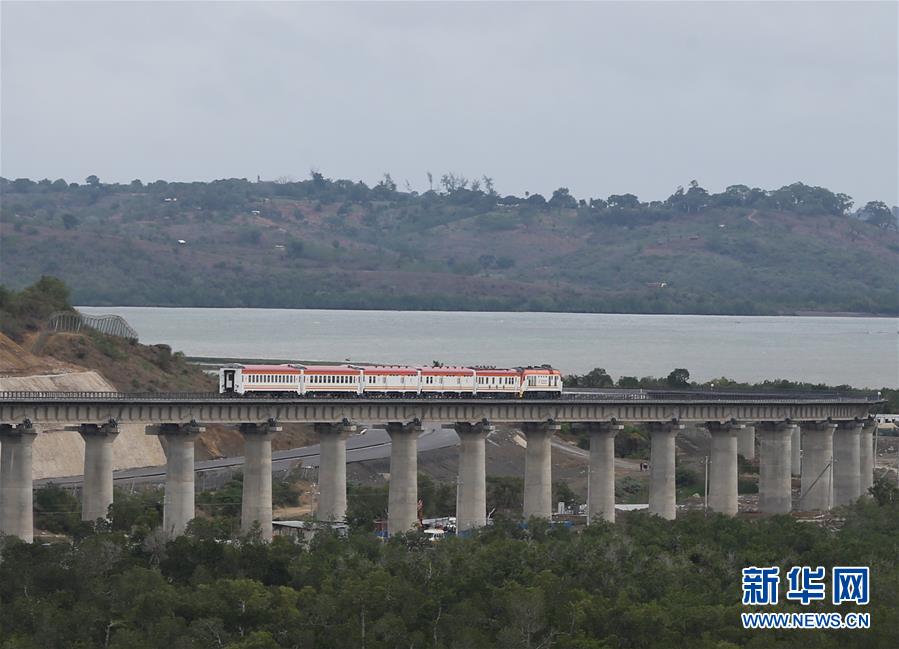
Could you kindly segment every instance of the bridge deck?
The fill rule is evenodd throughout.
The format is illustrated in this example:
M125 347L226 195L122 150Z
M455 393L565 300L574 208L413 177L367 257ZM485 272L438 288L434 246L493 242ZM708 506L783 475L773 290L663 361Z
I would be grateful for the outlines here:
M376 404L395 403L428 405L437 402L460 404L508 404L512 403L549 404L582 403L586 401L613 402L628 402L637 401L663 403L700 402L723 402L746 403L750 402L875 404L884 402L878 395L813 392L801 393L720 392L702 391L591 391L565 391L559 399L502 399L487 397L462 398L450 397L429 397L401 398L390 396L380 397L351 395L344 397L287 396L283 397L191 392L163 392L145 393L62 391L0 391L0 402L19 403L52 402L84 402L95 403L112 402L149 403L172 402L212 403L293 404L297 405L331 403L337 404L364 403Z

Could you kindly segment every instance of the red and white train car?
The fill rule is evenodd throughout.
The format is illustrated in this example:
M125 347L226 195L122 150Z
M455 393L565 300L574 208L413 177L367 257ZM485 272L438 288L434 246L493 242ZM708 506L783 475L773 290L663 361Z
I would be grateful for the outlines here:
M362 393L374 396L415 396L419 394L419 369L403 366L367 366L361 368L363 379L363 388Z
M550 398L561 396L562 381L560 372L548 366L515 368L475 367L436 367L325 365L245 365L235 364L220 368L219 393L253 394L275 396L311 396L334 397L361 395L396 397Z
M442 367L424 367L419 369L420 379L420 395L467 396L472 396L477 393L474 369L463 367Z

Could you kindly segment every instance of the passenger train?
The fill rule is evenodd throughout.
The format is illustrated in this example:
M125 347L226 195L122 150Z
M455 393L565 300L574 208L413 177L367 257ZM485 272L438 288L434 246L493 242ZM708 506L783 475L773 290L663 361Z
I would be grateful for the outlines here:
M560 372L547 365L506 369L491 367L434 367L284 364L280 365L254 365L232 364L221 368L219 372L219 392L239 395L347 397L363 395L377 397L413 398L417 397L474 398L560 398L562 391L562 378Z

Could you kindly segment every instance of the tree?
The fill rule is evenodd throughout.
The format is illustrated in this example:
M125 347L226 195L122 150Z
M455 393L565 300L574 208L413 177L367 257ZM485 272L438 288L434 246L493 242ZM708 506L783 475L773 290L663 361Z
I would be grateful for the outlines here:
M561 187L554 191L551 198L548 202L549 207L554 209L577 208L577 200L569 194L569 189L565 187Z
M33 181L28 178L18 178L13 181L13 191L19 193L25 193L31 191L37 185Z
M899 489L891 483L886 476L880 476L874 480L873 486L867 489L877 503L882 506L895 502L899 502Z
M698 212L707 206L709 196L707 190L699 186L698 181L692 180L689 185L690 187L687 191L684 197L684 209L688 212Z
M596 388L605 388L614 386L614 381L604 368L595 368L582 377L581 384L583 387Z
M289 241L287 245L287 250L290 255L294 257L299 257L303 254L305 246L303 240L294 239Z
M484 270L488 270L492 266L493 266L496 260L493 255L486 254L480 256L478 260L479 264Z
M895 229L899 228L896 217L885 203L881 201L870 201L865 206L863 210L866 222L882 229Z
M683 368L676 368L667 376L666 381L670 387L677 388L687 387L689 383L690 374L688 370Z
M627 193L620 195L610 195L607 200L608 207L612 209L638 208L640 204L637 196L633 194Z
M391 194L397 191L397 186L390 173L386 172L383 175L382 180L376 185L374 189L382 193Z
M314 189L319 190L325 188L329 182L318 169L312 168L310 171L310 177L312 181Z
M452 194L458 191L466 189L468 187L469 183L468 179L461 175L457 175L452 172L449 172L441 177L441 182L447 194Z
M77 228L79 222L77 218L73 214L69 213L65 213L62 217L63 226L67 230L71 230Z
M100 185L100 181L98 176L92 174L85 179L85 183L90 186L95 187Z

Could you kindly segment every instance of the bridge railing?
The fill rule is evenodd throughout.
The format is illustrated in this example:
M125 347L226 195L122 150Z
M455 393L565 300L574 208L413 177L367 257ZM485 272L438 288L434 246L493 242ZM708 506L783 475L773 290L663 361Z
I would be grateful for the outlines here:
M249 401L272 401L276 402L295 401L349 400L382 401L396 401L392 396L376 397L369 395L349 395L345 397L286 396L243 396L231 393L223 394L216 392L150 392L134 393L91 391L0 391L0 401L39 402L45 401L110 402L199 402L244 400ZM715 401L809 402L828 402L875 403L881 401L880 396L875 394L800 393L786 392L781 393L680 391L626 390L620 392L608 391L589 392L585 391L565 392L561 400L578 401L631 401L640 400L678 402ZM419 397L402 401L418 401L427 403L442 398L438 397ZM483 398L484 403L488 403L493 399ZM451 398L444 400L451 402L458 400ZM530 400L516 400L526 402Z

